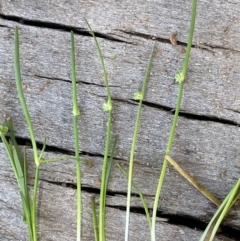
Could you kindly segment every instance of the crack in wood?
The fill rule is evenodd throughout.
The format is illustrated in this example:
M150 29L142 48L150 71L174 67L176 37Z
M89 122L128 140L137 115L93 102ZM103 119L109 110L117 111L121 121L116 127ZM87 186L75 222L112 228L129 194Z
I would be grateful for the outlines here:
M240 124L240 123L237 123L237 122L222 118L219 118L213 115L214 116L206 115L198 115L193 113L187 112L183 111L185 110L180 110L179 116L184 117L188 119L194 120L205 121L209 121L224 124L236 126L239 126ZM165 111L170 112L171 112L173 116L175 112L175 110L170 107L161 105L146 101L143 101L143 105ZM136 100L131 100L134 101Z
M0 18L11 21L19 23L23 25L31 26L36 27L52 29L62 31L68 32L72 31L76 34L79 35L92 37L87 28L83 28L65 25L57 23L41 21L37 20L26 19L21 17L10 15L8 15L0 14ZM131 42L127 42L122 40L103 33L94 32L96 37L105 39L111 41L123 43L132 44Z
M240 114L240 111L229 108L225 108L225 109L233 112L236 113Z
M44 79L53 80L62 81L67 83L71 83L71 80L58 78L45 76L41 75L33 75L36 77ZM77 84L80 83L87 85L90 85L100 87L106 88L106 86L104 85L99 84L95 83L92 83L80 80L77 80ZM109 85L109 87L122 88L121 86L113 85ZM30 75L26 75L24 76L28 76L32 77ZM101 97L103 97L102 95Z
M5 25L1 25L0 23L0 27L11 29L11 27Z
M158 211L157 214L157 218L158 218L157 222L165 222L172 225L181 226L187 227L191 229L204 231L207 226L207 221L197 219L191 216L187 216L175 214L167 214L162 211ZM226 237L231 238L234 240L238 241L240 236L240 230L227 226L223 225L222 224L221 229L218 233L219 234ZM130 211L133 213L137 213L140 214L145 215L145 212L144 208L140 207L131 207ZM105 205L108 207L121 210L123 211L127 210L125 206L121 206ZM148 210L151 212L151 209Z
M191 229L199 230L203 231L206 227L209 220L204 220L198 219L194 217L186 215L174 214L165 213L164 210L161 210L157 212L157 218L158 218L157 222L165 222L172 225L178 226L182 226L187 227ZM240 234L240 230L231 227L227 225L222 225L219 234L237 241ZM50 184L64 187L69 188L76 189L76 184L71 183L55 182L44 179L40 179L41 181L46 182ZM100 189L91 187L83 186L82 187L82 191L91 194L95 195L99 195L100 193ZM144 215L145 217L145 211L143 207L139 206L132 206L130 210L132 214L133 213L136 213L140 215ZM126 197L128 193L122 192L117 192L107 190L107 196L112 197L117 196L121 196ZM122 205L111 205L107 204L106 207L119 210L124 211L126 210L126 206ZM132 193L131 197L135 197L139 198L139 194ZM152 210L151 208L150 208L149 209L150 214Z
M155 36L147 34L141 33L134 31L128 31L116 29L115 30L132 36L141 37L141 38L155 40L159 42L164 43L171 44L171 43L170 39L162 38L158 36ZM240 52L239 50L232 49L221 46L205 44L200 43L202 44L192 44L192 48L202 49L204 50L212 53L216 53L217 52L212 49L215 49L224 50L236 52L236 53ZM177 45L178 45L182 46L187 47L187 43L177 40Z

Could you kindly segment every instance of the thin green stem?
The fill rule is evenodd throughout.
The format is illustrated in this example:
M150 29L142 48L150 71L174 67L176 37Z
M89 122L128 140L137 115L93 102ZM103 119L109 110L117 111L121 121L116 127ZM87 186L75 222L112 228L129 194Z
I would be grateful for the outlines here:
M112 112L111 110L108 114L107 131L106 141L105 148L103 164L102 170L101 181L100 200L99 220L99 233L100 241L105 241L105 225L104 227L105 219L105 202L106 178L108 157L110 141L111 132L112 120Z
M16 178L18 181L19 175L17 171L16 166L14 161L12 149L10 147L6 138L3 133L0 133L1 138L6 151L11 164Z
M18 27L16 27L15 32L14 51L14 67L16 82L16 84L18 95L20 102L25 118L28 127L32 145L34 153L34 159L37 166L39 166L40 165L39 160L36 142L32 124L29 112L27 108L26 101L23 93L22 86L22 82L20 68L19 42Z
M105 201L106 179L107 167L109 148L110 144L110 140L112 124L112 111L109 111L108 116L107 128L107 132L105 148L103 164L102 170L101 181L100 200L99 220L99 233L100 241L105 241L105 218Z
M133 170L134 158L134 154L136 146L137 136L140 123L140 119L142 110L142 103L145 95L147 83L148 77L149 79L150 68L151 66L154 53L155 43L152 49L149 61L145 75L143 83L142 91L140 92L135 93L135 99L139 99L139 104L138 109L133 136L131 148L129 164L128 184L127 199L126 215L125 234L125 241L129 240L128 239L129 233L129 228L130 208L131 199L132 181Z
M24 188L25 192L26 206L27 206L29 210L30 215L32 213L31 208L32 208L31 206L31 202L32 204L31 198L29 194L28 185L28 177L27 168L26 151L26 147L24 147L24 166L23 170L24 174ZM31 215L30 216L29 214L29 223L31 223L32 225ZM32 230L31 231L32 233Z
M39 156L39 161L41 162L43 156L46 146L46 139L45 137L42 149ZM40 162L40 164L41 164L41 163Z
M230 208L233 204L234 198L236 202L236 199L235 199L238 189L239 191L240 185L240 179L239 179L232 190L231 189L230 195L225 207L224 208L217 221L215 226L214 227L209 241L213 240L222 221L227 214Z
M81 218L82 208L81 191L81 176L80 161L79 152L76 152L76 167L77 183L77 241L80 241L81 239ZM78 124L77 123L77 118L74 117L74 125ZM76 144L77 137L75 137L75 142ZM76 151L76 149L74 150Z
M198 0L192 0L191 24L189 34L187 49L182 71L177 75L176 76L176 80L180 83L179 85L178 98L174 117L167 146L165 155L169 155L171 150L176 127L182 98L183 88L185 79L191 50L195 24L196 15L197 1ZM163 164L158 184L155 197L153 209L152 224L151 237L151 241L155 241L156 239L155 235L156 223L156 215L161 191L167 167L167 160L168 159L164 158Z
M211 239L212 241L222 220L227 214L229 211L229 210L236 201L240 194L240 180L239 178L237 182L225 198L224 200L219 207L212 218L205 230L199 241L205 241L206 239L210 241ZM219 223L218 221L221 219L221 220Z
M26 101L23 93L22 86L22 82L20 68L19 46L19 41L18 28L17 26L15 30L14 52L14 67L16 82L16 84L18 95L20 102L25 118L28 127L32 145L34 154L34 160L36 165L36 169L34 185L34 189L32 207L31 211L32 211L32 220L33 240L37 241L36 214L37 191L38 187L39 172L40 162L38 154L37 146L36 144L34 132L29 112L27 108Z
M191 49L192 45L193 38L195 26L196 15L197 9L197 0L192 0L192 6L191 19L190 32L189 30L188 42L186 52L185 58L183 66L183 70L184 81L186 76L188 64L190 56Z
M135 184L134 180L132 180L132 184L137 191L141 199L146 215L149 225L150 230L151 232L151 227L152 223L151 219L147 205L147 204L143 195L140 189L136 183ZM117 166L126 178L128 179L128 176L124 169L118 164L117 165Z
M38 186L39 176L39 172L40 166L36 166L35 175L34 187L33 194L32 211L32 224L33 236L33 240L36 241L37 241L37 230L36 215L36 211L37 195Z
M111 153L108 164L106 176L106 187L108 186L110 173L112 167L114 155L115 154L118 138L117 134L114 139L114 142ZM106 193L106 190L105 191Z
M29 231L29 237L30 241L33 241L33 234L31 216L31 200L30 200L28 188L26 182L26 168L25 159L23 164L23 162L20 154L21 153L16 150L19 150L18 145L12 145L12 143L16 143L15 136L14 138L13 132L13 128L11 129L9 128L9 133L11 140L11 144L9 144L5 137L3 132L0 132L0 135L4 146L11 164L18 184L20 190L20 194L22 203L23 221L27 223ZM8 125L9 126L9 122Z
M13 123L11 118L7 118L7 125L9 130L9 134L11 141L11 145L12 143L13 147L14 145L17 152L17 154L21 163L22 168L23 166L23 164L21 158L21 153L15 138L14 133Z
M22 192L20 192L20 195L22 200L22 204L24 209L26 220L28 226L29 234L29 239L30 241L34 241L33 232L33 223L31 219L32 217L32 213L28 206L27 205L25 198Z
M19 186L21 199L22 201L23 217L23 221L27 223L29 231L29 241L33 241L32 217L31 212L32 214L31 200L28 189L27 180L28 177L27 172L26 151L25 147L24 150L24 157L22 160L22 156L14 135L14 130L12 122L13 121L9 118L7 119L8 133L10 137L10 143L9 145L5 137L2 132L0 133L6 150L7 152L13 169Z
M159 180L155 197L153 209L152 222L152 229L151 233L152 241L155 241L155 230L156 216L158 205L159 200L162 187L167 167L167 160L168 159L164 158L163 164ZM169 154L171 149L175 131L178 118L178 116L180 108L182 95L183 89L183 82L181 82L179 86L179 89L178 100L176 108L173 122L169 138L166 151L166 155Z
M82 211L81 188L81 171L80 164L79 147L78 126L78 117L80 113L80 112L77 105L76 74L75 65L75 50L74 35L72 31L71 32L71 59L72 79L72 91L73 111L73 115L74 135L74 144L75 150L76 166L77 186L77 241L81 241L81 215Z
M112 167L113 159L115 152L118 139L118 136L115 136L114 142L111 153L110 158L109 157L106 169L106 182L104 188L104 192L103 196L104 198L103 203L104 201L103 208L104 208L103 213L106 213L106 199L107 189L109 181L110 172ZM102 226L105 227L105 219L103 219L103 223L104 222Z
M105 146L104 157L102 169L101 182L100 198L99 219L99 240L101 241L105 241L105 221L104 223L105 217L105 198L106 182L107 166L109 150L110 145L110 141L112 126L112 103L110 90L108 82L108 77L103 58L102 53L97 40L94 33L86 19L85 20L86 24L87 24L91 34L92 34L98 53L101 63L102 69L104 74L104 78L107 91L107 102L103 106L104 111L108 112L107 130Z
M100 59L102 67L102 68L104 75L105 84L107 89L107 93L108 99L111 99L111 95L109 86L108 81L107 71L106 70L105 65L102 54L100 47L93 31L90 25L86 19L84 18L85 21L94 39L95 45L97 49Z
M93 223L94 229L94 233L95 241L99 241L99 235L98 226L96 212L95 197L92 197L91 205L92 213Z

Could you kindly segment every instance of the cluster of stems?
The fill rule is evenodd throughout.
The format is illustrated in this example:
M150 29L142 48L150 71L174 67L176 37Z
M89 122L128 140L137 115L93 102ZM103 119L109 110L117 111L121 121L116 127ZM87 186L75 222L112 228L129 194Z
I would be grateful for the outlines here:
M208 240L212 241L223 219L240 196L240 178L222 203L208 191L196 181L173 160L170 155L172 147L179 114L188 65L192 44L196 16L197 0L192 0L192 11L190 28L186 53L182 69L175 75L175 79L179 84L178 96L174 116L161 171L156 191L153 208L152 217L150 216L148 208L142 192L133 179L134 155L136 147L137 137L145 94L151 66L154 54L154 44L146 71L143 83L142 90L134 94L134 99L140 102L138 108L132 142L129 163L129 170L128 175L118 163L117 166L128 181L127 196L125 233L125 241L129 240L129 224L132 186L136 189L140 197L145 210L151 237L151 241L156 241L156 220L159 200L168 163L169 162L173 165L175 169L219 207L202 236L200 241ZM15 31L14 58L14 67L17 91L19 99L29 132L32 145L35 164L35 172L33 194L31 198L28 187L26 151L25 149L23 157L14 135L14 131L12 122L10 118L7 121L7 126L0 125L0 136L10 161L19 186L22 203L23 215L23 220L27 223L29 232L29 241L37 241L37 224L36 216L38 185L40 169L41 165L48 163L66 159L66 157L62 157L49 159L44 159L43 156L46 145L45 139L41 152L39 153L29 112L26 103L23 91L20 67L18 27ZM116 135L109 157L111 142L112 120L113 107L107 72L105 66L102 53L94 33L86 19L85 20L93 39L101 62L106 88L107 96L107 100L103 105L103 109L107 114L107 129L102 170L99 209L99 220L97 220L95 197L91 201L94 232L95 241L106 241L105 226L106 197L109 178L118 137ZM81 173L81 164L79 142L78 119L80 112L77 103L77 95L75 49L74 35L71 31L71 63L73 118L74 140L74 144L76 167L77 199L77 241L81 241L82 213ZM9 141L5 136L9 134Z

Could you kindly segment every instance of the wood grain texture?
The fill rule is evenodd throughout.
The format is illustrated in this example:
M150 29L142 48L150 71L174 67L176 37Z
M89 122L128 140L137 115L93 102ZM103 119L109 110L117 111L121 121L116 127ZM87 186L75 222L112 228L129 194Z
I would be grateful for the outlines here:
M84 213L84 240L93 240L93 230L87 228L91 223L89 202L93 193L100 188L99 184L106 129L106 116L101 107L106 98L106 92L99 60L92 40L87 31L83 16L87 18L95 31L102 36L99 41L107 68L113 99L114 111L113 134L119 134L119 139L115 163L119 162L127 169L131 141L138 104L133 99L133 94L141 87L153 42L157 41L155 55L148 84L135 156L134 178L146 196L148 205L152 207L159 174L173 116L178 87L174 80L174 75L182 65L187 37L190 15L190 3L181 0L173 3L165 1L140 1L136 4L131 1L54 1L46 3L31 1L4 1L0 5L0 122L4 123L7 116L12 116L18 139L30 140L17 97L13 69L13 48L14 26L18 24L20 31L21 70L23 78L24 92L33 122L37 141L41 144L46 136L49 151L46 155L55 156L73 152L73 132L71 112L70 45L70 28L75 30L78 90L79 104L82 114L79 119L80 148L82 152L82 158L93 161L93 167L83 163L83 179L85 212ZM219 198L223 199L239 177L240 112L239 83L240 75L238 64L240 60L239 5L238 1L215 1L199 1L197 23L180 116L172 152L173 158L185 169ZM75 190L64 185L75 185L75 176L74 163L70 161L42 166L39 212L39 229L41 240L73 240L75 229ZM211 203L169 166L159 207L160 213L181 217L187 217L208 222L217 208ZM26 240L26 229L22 225L21 212L16 183L1 145L0 178L1 223L0 240ZM109 188L107 219L109 227L108 240L122 240L125 213L119 209L126 205L127 182L114 165ZM165 221L158 226L159 241L162 237L168 240L198 240L201 232L186 227L173 225ZM132 213L131 240L145 240L150 236L144 215ZM224 224L240 231L240 203L238 202ZM172 46L169 39L170 35L177 32L178 46ZM140 209L141 203L138 197L132 196L132 207ZM30 178L33 178L33 168L30 164ZM142 232L137 232L138 225L143 225ZM32 156L29 150L29 162L32 163ZM223 237L218 240L235 240ZM59 221L59 216L64 216L64 221ZM165 236L170 233L171 237Z
M154 1L147 1L141 0L136 2L128 0L113 1L109 0L93 1L49 1L44 3L40 3L33 0L25 0L21 1L3 1L2 6L2 14L12 16L18 16L24 19L29 20L60 24L86 30L86 25L84 24L83 17L87 18L94 29L98 32L104 33L117 38L131 40L130 36L122 36L122 31L167 39L168 39L172 33L177 33L179 41L186 42L188 32L191 7L191 3L183 0L172 2L162 0ZM240 9L238 0L225 1L221 0L214 0L212 1L204 0L198 2L198 9L197 22L195 34L195 43L204 44L214 47L225 48L238 51L240 50L240 45L239 41L240 37L239 31Z
M38 213L39 220L38 225L40 240L58 240L62 241L67 240L75 240L76 198L76 189L65 185L66 183L70 183L73 176L67 177L71 172L69 171L74 168L72 161L68 162L63 162L62 165L57 164L51 165L53 169L43 168L40 175ZM1 197L0 201L1 205L0 214L1 219L0 228L0 236L1 240L26 240L27 234L26 226L22 223L20 200L18 190L11 167L6 156L2 151L3 148L1 143L0 161L1 173L0 179ZM124 231L125 213L118 208L126 203L126 196L122 195L112 195L107 197L107 213L106 217L107 221L106 225L107 229L107 240L122 240ZM178 226L166 223L164 219L157 218L157 237L161 237L161 240L194 240L198 241L202 232L182 226ZM145 240L150 237L149 230L145 215L142 214L132 213L130 223L130 240ZM83 240L94 240L90 205L91 197L95 196L98 204L98 194L94 194L89 192L83 191ZM97 178L95 173L95 177L91 177L91 168L84 168L84 180L88 179L87 185L84 181L83 186L88 185L92 187L91 181ZM220 236L215 239L218 241L231 241L232 239ZM133 207L140 204L138 198L133 198ZM49 156L56 156L56 153L48 153ZM30 182L32 182L32 174L30 169ZM97 169L94 164L93 169Z

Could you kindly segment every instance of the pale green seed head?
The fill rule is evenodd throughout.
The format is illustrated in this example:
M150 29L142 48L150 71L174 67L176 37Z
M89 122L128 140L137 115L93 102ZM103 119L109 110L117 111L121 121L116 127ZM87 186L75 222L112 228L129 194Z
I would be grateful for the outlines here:
M112 110L112 105L111 101L107 101L109 102L105 102L103 105L103 110L106 112L108 112Z
M74 116L79 116L81 113L79 108L75 108L75 110L74 108L72 112Z
M139 92L135 92L134 95L134 100L143 100L144 96L142 92L140 90Z
M183 71L179 71L175 76L175 77L176 82L180 82L179 83L184 81L184 76Z
M0 133L3 133L1 134L6 135L8 132L8 127L4 125L0 125Z

